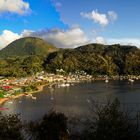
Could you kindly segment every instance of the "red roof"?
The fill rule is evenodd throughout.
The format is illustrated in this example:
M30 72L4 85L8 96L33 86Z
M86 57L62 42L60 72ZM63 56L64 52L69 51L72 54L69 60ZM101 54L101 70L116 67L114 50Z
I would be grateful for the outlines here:
M10 85L6 86L1 87L5 90L9 90L13 88L13 86L8 86Z

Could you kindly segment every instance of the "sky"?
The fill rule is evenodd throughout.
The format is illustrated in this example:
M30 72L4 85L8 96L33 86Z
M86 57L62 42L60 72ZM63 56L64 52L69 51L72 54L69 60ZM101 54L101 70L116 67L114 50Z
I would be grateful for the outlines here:
M10 43L15 40L23 37L32 36L38 37L43 39L53 44L58 47L65 48L73 48L82 45L90 43L114 44L133 45L140 47L140 27L139 29L140 21L140 10L139 6L140 4L140 0L78 0L0 0L0 49L4 48Z

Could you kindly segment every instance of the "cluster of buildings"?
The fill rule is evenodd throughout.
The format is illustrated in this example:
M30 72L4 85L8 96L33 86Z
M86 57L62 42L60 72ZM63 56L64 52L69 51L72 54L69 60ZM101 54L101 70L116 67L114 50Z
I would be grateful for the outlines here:
M41 72L29 77L17 78L10 78L0 77L0 98L9 97L11 97L18 94L23 93L23 87L25 87L35 83L39 83L43 85L45 85L47 82L50 85L55 84L59 86L60 87L69 86L71 82L72 83L84 81L91 81L95 79L90 75L87 74L83 71L78 71L75 73L74 74L70 73L68 75L62 74L63 70L58 70L58 74L45 73L44 71ZM120 80L125 79L130 79L128 75L127 77L124 76L120 77L119 78ZM97 81L99 78L99 80L103 79L103 80L107 77L99 76L98 75ZM134 77L131 76L131 79L140 79L140 76ZM116 77L112 77L112 79L118 79L118 77L117 75Z
M78 82L88 80L92 80L92 76L88 75L85 73L78 72L75 74L71 74L71 73L68 75L54 74L46 73L43 71L39 73L38 73L35 75L29 77L19 78L10 78L0 77L0 97L11 97L12 95L16 95L18 93L23 93L23 87L25 87L30 85L34 83L44 82L47 83L51 83L64 84Z

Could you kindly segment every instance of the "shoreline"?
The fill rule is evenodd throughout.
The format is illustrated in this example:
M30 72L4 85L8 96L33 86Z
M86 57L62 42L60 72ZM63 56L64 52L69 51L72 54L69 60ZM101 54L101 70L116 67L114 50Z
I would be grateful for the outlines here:
M52 83L48 84L49 83L41 85L40 84L37 88L39 89L37 91L33 91L25 93L22 93L18 95L14 96L11 98L0 98L0 107L2 105L7 101L11 99L18 99L18 98L32 94L33 94L43 91L43 89L45 86L49 86L54 84L56 83ZM105 77L99 77L97 78L97 77L91 80L85 80L88 81L104 81L105 79ZM128 80L128 77L125 77L124 79L124 77L121 79L117 77L118 78L111 78L113 77L107 79L112 80ZM82 80L80 81L78 81L78 83L84 81Z

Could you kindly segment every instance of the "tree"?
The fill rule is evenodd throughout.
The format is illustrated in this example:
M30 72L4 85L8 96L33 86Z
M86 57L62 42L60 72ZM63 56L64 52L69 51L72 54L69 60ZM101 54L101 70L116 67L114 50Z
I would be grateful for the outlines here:
M88 130L86 130L85 134L87 139L90 140L94 139L97 140L135 140L139 140L140 138L139 131L137 126L132 118L125 112L120 110L120 104L118 100L117 99L112 102L113 103L109 102L105 105L99 104L101 105L95 104L93 111L94 111L94 116L95 118L91 121L93 121L89 126Z

